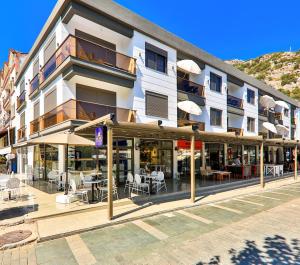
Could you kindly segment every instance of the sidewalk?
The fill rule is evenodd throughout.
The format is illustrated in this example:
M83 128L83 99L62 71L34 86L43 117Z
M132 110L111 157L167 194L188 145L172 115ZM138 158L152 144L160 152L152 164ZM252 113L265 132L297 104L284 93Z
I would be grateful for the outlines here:
M50 239L57 238L69 235L94 229L134 220L143 217L155 215L161 213L182 209L215 202L232 198L238 196L260 192L263 190L259 185L237 189L196 198L196 203L191 203L189 199L186 199L153 204L149 203L141 206L131 203L126 205L114 206L114 218L111 222L107 218L107 208L95 209L92 211L73 213L61 216L49 217L50 218L37 219L38 233L39 233L40 241L44 241ZM267 184L264 190L268 190L295 183L300 183L292 178L280 180L267 183Z

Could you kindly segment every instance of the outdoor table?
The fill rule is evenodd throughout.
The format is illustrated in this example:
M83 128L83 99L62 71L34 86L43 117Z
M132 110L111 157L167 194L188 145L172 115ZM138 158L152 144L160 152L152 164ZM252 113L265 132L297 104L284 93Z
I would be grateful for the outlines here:
M223 171L214 170L211 172L219 177L221 178L218 180L221 180L219 181L224 180L224 176L228 176L229 178L229 182L230 180L231 172L227 171Z
M92 202L96 202L95 197L95 186L96 186L104 180L88 180L83 182L86 184L91 184L92 188L92 198L91 202L94 203Z

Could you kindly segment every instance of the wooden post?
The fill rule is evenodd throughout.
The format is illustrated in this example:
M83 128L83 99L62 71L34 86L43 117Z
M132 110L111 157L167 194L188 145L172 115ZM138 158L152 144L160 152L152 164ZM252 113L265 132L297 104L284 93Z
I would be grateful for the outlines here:
M224 168L227 166L228 162L228 144L226 143L224 143Z
M108 127L107 128L107 167L108 187L108 218L110 221L113 217L113 176L112 172L113 166L113 132L112 128Z
M195 140L195 136L193 135L192 134L191 139L190 151L191 153L190 160L190 164L191 182L191 200L194 204L195 200L195 159L194 154Z
M297 174L298 168L297 170L298 164L297 151L298 149L296 144L294 151L295 152L294 159L295 160L294 163L294 177L295 181L297 178Z
M263 141L260 146L260 179L261 187L264 188L264 146Z
M202 166L205 170L206 166L206 162L205 151L205 144L206 143L202 142L201 157L202 155Z

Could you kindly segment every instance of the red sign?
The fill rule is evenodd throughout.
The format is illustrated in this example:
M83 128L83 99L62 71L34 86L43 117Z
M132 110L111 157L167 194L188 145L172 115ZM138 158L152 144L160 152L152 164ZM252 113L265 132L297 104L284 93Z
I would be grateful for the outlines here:
M178 149L190 149L190 141L183 140L179 140L178 139L177 144ZM197 150L201 150L202 148L202 141L198 140L196 140L195 143L195 149Z

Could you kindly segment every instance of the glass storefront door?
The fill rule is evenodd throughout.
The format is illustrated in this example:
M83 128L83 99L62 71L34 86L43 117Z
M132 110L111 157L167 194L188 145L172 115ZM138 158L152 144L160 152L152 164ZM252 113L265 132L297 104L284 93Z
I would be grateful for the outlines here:
M221 170L225 169L224 168L224 144L212 143L205 143L205 150L206 162L206 166L211 166L212 169Z

